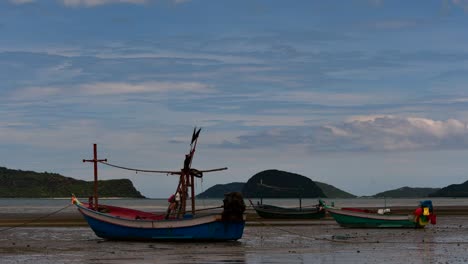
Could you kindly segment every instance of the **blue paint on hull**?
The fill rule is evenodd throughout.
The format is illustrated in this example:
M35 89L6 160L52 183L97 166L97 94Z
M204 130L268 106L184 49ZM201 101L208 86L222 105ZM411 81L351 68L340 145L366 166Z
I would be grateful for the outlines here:
M85 215L84 216L86 220L97 236L107 239L120 240L209 240L218 241L237 240L242 237L245 224L245 221L215 221L208 223L186 227L166 228L140 228L128 227L105 222L93 218Z

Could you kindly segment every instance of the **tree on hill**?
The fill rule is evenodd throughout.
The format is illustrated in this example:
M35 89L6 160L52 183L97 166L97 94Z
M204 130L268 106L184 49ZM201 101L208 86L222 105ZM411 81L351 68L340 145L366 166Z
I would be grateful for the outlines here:
M79 180L53 173L46 172L42 173L31 171L14 170L0 167L0 197L9 198L41 198L64 197L69 197L72 193L79 197L88 197L93 195L93 188L94 182ZM99 191L100 196L109 197L121 197L144 198L135 188L130 180L126 179L118 179L116 180L106 180L98 181Z

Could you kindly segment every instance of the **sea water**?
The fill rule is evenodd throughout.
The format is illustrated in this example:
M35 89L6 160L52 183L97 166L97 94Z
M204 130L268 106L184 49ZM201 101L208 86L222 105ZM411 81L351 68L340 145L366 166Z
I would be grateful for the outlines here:
M323 200L328 204L333 204L338 207L378 207L409 206L413 205L417 207L420 201L424 200L431 199L435 208L438 206L459 206L468 205L468 198L372 198L358 198L342 199L324 198ZM71 198L0 198L0 215L3 213L47 213L65 207L71 203ZM166 211L168 204L167 199L143 199L113 198L111 199L101 198L98 203L109 205L132 208L134 209L152 212L157 212ZM285 207L298 207L300 203L303 207L316 205L319 199L313 198L307 198L300 201L297 199L263 199L262 203ZM221 206L223 202L221 198L217 199L197 199L196 204L197 209L217 207ZM260 199L255 198L250 200L255 204L259 203ZM250 205L249 200L245 199L246 206ZM87 199L79 199L83 202L87 202ZM71 207L66 210L77 210ZM190 202L188 202L188 208L190 208Z

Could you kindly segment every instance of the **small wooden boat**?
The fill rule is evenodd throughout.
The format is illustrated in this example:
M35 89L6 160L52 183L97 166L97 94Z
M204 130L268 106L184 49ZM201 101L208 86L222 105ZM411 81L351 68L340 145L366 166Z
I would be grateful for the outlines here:
M430 222L435 225L436 221L436 217L433 211L432 202L428 200L421 202L419 207L415 210L413 214L399 215L391 214L389 209L380 209L376 211L366 210L368 209L348 208L343 208L339 209L333 207L325 206L327 211L336 221L340 225L344 227L371 228L423 228Z
M255 205L249 200L252 206L259 216L263 218L274 219L319 219L325 217L325 213L326 213L325 209L321 203L313 207L302 207L288 208L270 205L265 204L261 204Z
M81 203L75 198L74 203L77 207L79 212L84 216L88 224L98 237L114 240L212 240L216 241L237 240L241 238L245 224L245 217L238 215L237 218L232 218L232 215L226 217L222 212L216 213L208 213L201 215L186 215L181 219L172 218L166 220L164 214L156 214L125 208L106 205L99 205L99 209L95 210L89 203Z
M305 190L301 187L281 187L264 184L262 179L257 185L257 186L265 190L272 190L280 192L285 191L290 191L298 193L299 207L283 207L266 204L263 204L263 194L260 200L256 206L249 198L249 201L251 205L260 217L264 218L273 219L319 219L325 217L326 212L324 208L325 205L320 199L318 205L308 206L302 206L302 197Z
M187 241L196 240L222 241L235 240L242 238L246 218L244 213L245 205L241 194L236 192L226 194L221 207L198 210L195 210L194 177L202 177L203 173L224 170L228 168L205 170L198 170L191 168L191 163L195 150L200 130L194 130L190 147L190 152L186 155L183 168L179 171L159 171L134 169L111 164L104 160L97 160L96 144L94 144L94 159L85 161L94 162L95 174L94 196L90 198L88 203L82 203L76 197L72 196L72 201L83 216L97 236L107 239L120 240L183 240ZM167 213L158 214L120 207L98 204L97 181L97 163L104 164L126 170L162 173L179 176L179 183L175 193L169 200L170 204ZM190 189L191 193L191 212L186 212L186 203Z

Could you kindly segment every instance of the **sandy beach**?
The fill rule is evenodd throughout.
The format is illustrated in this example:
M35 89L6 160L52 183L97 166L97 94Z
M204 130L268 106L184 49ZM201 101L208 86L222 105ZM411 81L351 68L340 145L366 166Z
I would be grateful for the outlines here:
M423 229L352 229L339 227L334 220L328 217L318 221L291 221L265 220L257 217L249 210L247 223L243 237L239 241L211 243L139 242L108 241L98 238L77 213L68 212L60 213L20 227L10 228L22 224L27 218L32 219L40 215L2 214L0 234L0 263L163 263L349 263L468 263L468 215L446 214L438 215L437 225L430 225Z

